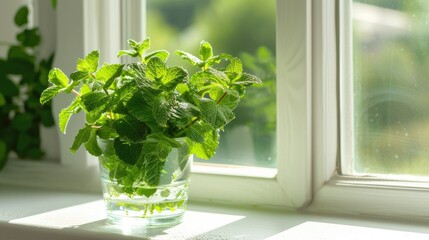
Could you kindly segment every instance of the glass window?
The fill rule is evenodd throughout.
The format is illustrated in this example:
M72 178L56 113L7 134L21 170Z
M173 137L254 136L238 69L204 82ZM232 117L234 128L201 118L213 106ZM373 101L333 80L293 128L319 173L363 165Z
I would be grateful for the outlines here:
M353 78L352 92L345 93L353 96L351 102L343 105L343 109L352 108L353 115L348 122L344 123L352 129L352 139L344 139L351 149L351 158L343 159L342 170L344 174L378 176L396 175L394 177L429 177L429 67L429 1L423 0L396 1L390 0L354 0L352 7L353 18L352 23L353 38L352 42Z
M243 61L247 71L257 75L265 82L262 86L249 88L246 96L236 110L236 119L229 124L221 135L221 142L216 155L208 163L216 163L276 168L276 162L275 136L276 130L276 89L275 40L276 4L275 0L264 1L260 0L166 0L148 0L147 5L147 35L151 37L152 49L166 49L172 52L179 49L197 54L198 44L203 39L212 43L215 53L227 52L240 57ZM184 63L176 56L170 56L169 62L171 65Z

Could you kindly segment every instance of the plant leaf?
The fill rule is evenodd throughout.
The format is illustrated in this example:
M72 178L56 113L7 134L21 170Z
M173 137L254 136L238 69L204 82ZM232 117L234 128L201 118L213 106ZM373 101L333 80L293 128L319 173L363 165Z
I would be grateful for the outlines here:
M157 102L157 103L153 105L153 115L158 125L159 125L162 127L167 127L167 123L170 116L170 112L171 106L168 102L163 99L162 99L158 101Z
M4 166L5 164L7 159L8 151L6 143L2 140L0 138L0 171Z
M24 30L16 36L17 39L23 46L28 47L34 47L39 45L41 41L41 37L38 28L35 28L31 29L26 29Z
M134 50L120 50L117 55L117 57L120 57L126 55L133 57L137 57L138 56L138 52Z
M28 23L28 19L29 9L25 6L23 6L17 11L15 16L14 19L15 24L20 27Z
M2 78L0 77L1 84L0 91L5 97L10 97L19 95L19 89L11 80L6 77Z
M60 112L58 116L59 122L59 127L61 132L65 134L66 132L67 125L72 114L78 113L81 110L80 101L78 98L75 98L72 102L67 108L63 108Z
M203 123L195 123L191 128L193 139L189 138L186 141L189 147L190 153L195 155L200 158L208 160L214 155L218 146L219 142L219 135L218 131L213 129L209 124ZM203 138L203 141L200 139Z
M6 101L3 94L1 92L0 95L0 106L4 106L6 103Z
M44 104L49 101L53 98L59 93L65 89L58 86L52 86L50 87L49 87L42 92L40 99L40 103L43 104Z
M150 59L147 64L146 77L152 80L161 80L167 73L167 68L165 62L161 60L161 59L157 57L154 57Z
M88 141L91 135L92 129L90 126L86 126L85 128L80 129L78 133L75 138L71 148L70 149L71 153L73 153L74 154L80 146Z
M97 142L97 129L91 129L90 136L88 140L84 145L86 149L91 155L95 156L99 156L103 153L102 152Z
M74 72L70 75L70 77L71 79L76 81L84 79L88 77L89 75L89 73L88 72L80 71L76 71Z
M104 82L106 82L113 78L114 79L119 76L120 76L122 70L124 66L123 64L105 64L96 72L95 76L97 80Z
M84 109L87 114L88 115L89 115L91 119L96 120L104 113L109 104L110 97L104 93L102 92L89 92L89 93L82 95L81 98L84 105Z
M247 73L243 73L241 77L232 83L235 85L238 85L249 86L253 84L262 84L262 83L261 79L253 75Z
M69 79L67 77L61 70L57 68L54 68L50 70L48 77L49 82L50 82L55 85L65 88L68 86Z
M147 63L152 57L156 57L160 58L163 62L167 61L169 54L169 52L165 50L158 50L147 54L144 58L144 62Z
M237 58L233 58L230 60L230 64L227 67L225 71L225 72L228 76L230 80L233 80L237 78L241 77L241 76L243 72L243 66L241 60Z
M213 55L213 50L211 44L206 41L202 41L200 44L199 54L202 61L206 61L212 57Z
M145 124L130 116L125 116L125 117L115 120L115 121L112 126L123 140L127 141L136 142L141 141L145 139L149 131L148 127Z
M222 127L234 119L235 117L231 109L224 105L219 105L214 101L210 99L203 99L200 105L202 117L203 120L209 124L215 129L221 128Z
M126 163L130 165L132 165L136 164L140 157L142 149L142 144L140 143L128 143L122 142L119 138L115 138L114 141L114 148L119 159Z
M187 52L182 51L178 50L175 53L181 57L183 59L187 61L191 64L195 66L203 67L204 63L202 60L195 56Z
M169 68L166 75L162 78L162 82L164 86L164 87L167 91L171 91L175 89L176 86L180 83L182 83L187 79L188 75L188 74L185 69L184 69L180 67L172 67L170 68Z
M19 131L24 132L32 128L33 127L33 123L34 117L32 114L28 113L22 113L15 115L15 116L12 121L11 124L12 127Z
M91 73L93 73L97 71L99 60L99 56L100 52L99 50L95 50L86 55L84 59L78 59L77 64L77 68L75 68L79 71Z

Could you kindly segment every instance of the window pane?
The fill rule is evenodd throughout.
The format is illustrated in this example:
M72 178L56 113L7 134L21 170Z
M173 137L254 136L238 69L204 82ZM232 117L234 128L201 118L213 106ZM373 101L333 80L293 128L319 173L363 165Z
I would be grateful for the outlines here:
M429 172L429 45L429 0L409 0L405 1L387 0L354 0L353 7L353 74L354 142L353 153L354 157L350 173L343 169L346 173L353 174L373 175L378 174L389 174L409 176L428 176Z
M147 0L147 35L151 37L152 49L166 49L172 52L179 49L197 54L199 42L204 39L213 45L215 53L227 52L240 57L243 61L247 71L257 75L264 81L263 86L248 88L247 94L236 111L236 119L229 124L221 135L221 142L216 156L208 162L215 163L268 167L276 167L275 156L276 108L275 93L275 0L170 0ZM171 56L169 60L170 65L184 64L177 56Z

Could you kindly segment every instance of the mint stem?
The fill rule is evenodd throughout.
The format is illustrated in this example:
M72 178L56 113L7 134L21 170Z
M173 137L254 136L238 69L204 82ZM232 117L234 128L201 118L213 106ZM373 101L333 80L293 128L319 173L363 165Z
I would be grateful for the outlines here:
M75 90L73 89L72 88L72 92L77 96L81 97L81 94Z

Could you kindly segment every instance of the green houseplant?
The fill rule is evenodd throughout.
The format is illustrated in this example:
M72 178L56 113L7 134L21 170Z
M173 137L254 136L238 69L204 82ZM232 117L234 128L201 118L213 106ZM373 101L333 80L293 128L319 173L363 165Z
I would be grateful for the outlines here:
M4 45L8 46L7 54L4 58L0 57L0 164L0 171L5 165L10 152L14 152L20 159L39 159L43 157L44 153L41 144L41 134L40 130L41 126L50 127L54 125L54 120L51 109L51 104L40 105L39 100L41 93L49 86L47 74L52 66L54 55L53 53L48 59L42 59L38 58L38 53L42 38L40 34L39 28L29 26L28 21L28 16L30 12L27 6L22 6L17 11L14 17L14 24L21 30L16 34L16 43L8 43L0 41L0 45Z
M77 62L77 71L70 74L70 80L58 67L49 71L49 81L53 84L43 92L40 101L43 105L61 92L74 93L76 97L69 106L59 113L59 126L61 131L65 133L67 124L72 114L82 111L87 115L85 125L80 129L70 149L73 153L83 144L89 153L99 157L104 198L107 206L108 220L117 223L123 222L150 225L170 224L179 222L186 208L187 193L192 155L208 160L215 154L219 141L219 132L235 117L233 112L248 86L261 83L260 79L244 72L241 60L228 54L213 55L212 45L202 40L199 50L199 57L183 51L175 51L179 56L192 65L197 67L198 71L190 75L183 67L168 67L166 63L169 53L163 49L145 54L150 45L150 40L146 39L140 42L129 40L130 50L121 50L117 56L127 55L135 58L137 62L126 64L105 64L99 68L99 51L93 51Z

